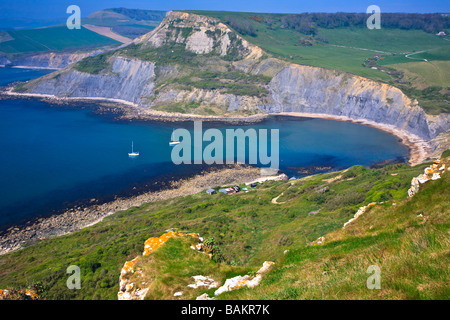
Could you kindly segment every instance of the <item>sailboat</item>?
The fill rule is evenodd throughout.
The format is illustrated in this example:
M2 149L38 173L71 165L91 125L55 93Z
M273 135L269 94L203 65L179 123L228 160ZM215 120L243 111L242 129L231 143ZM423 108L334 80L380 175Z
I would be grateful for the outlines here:
M180 141L178 140L174 140L176 141L171 141L169 142L169 146L174 146L180 143ZM173 133L172 134L173 136Z
M132 141L132 152L127 154L129 155L127 156L131 157L135 157L139 156L139 152L134 152L134 144Z

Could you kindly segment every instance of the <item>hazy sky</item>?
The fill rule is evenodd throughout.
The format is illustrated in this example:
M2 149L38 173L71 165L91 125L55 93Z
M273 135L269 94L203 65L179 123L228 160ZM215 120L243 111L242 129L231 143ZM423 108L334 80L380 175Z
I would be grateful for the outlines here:
M332 0L207 0L125 0L13 0L0 0L0 18L7 19L50 19L68 16L65 9L72 4L78 5L81 9L82 16L86 16L92 12L106 8L122 7L160 10L189 9L261 12L296 13L303 12L365 12L368 6L374 4L379 6L382 12L412 12L416 13L437 12L450 12L450 1L445 0Z

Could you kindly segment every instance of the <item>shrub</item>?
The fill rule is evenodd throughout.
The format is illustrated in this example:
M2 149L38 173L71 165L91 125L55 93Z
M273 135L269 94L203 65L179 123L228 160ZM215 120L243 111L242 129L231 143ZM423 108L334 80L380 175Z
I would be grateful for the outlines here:
M78 62L74 67L77 71L93 74L97 74L104 70L104 69L108 68L109 64L108 59L111 55L112 54L100 54L100 55L89 57L87 57Z

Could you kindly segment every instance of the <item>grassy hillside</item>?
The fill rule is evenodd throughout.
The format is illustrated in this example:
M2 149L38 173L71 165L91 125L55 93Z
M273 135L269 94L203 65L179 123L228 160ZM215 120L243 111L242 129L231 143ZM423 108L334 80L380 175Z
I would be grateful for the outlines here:
M85 49L98 47L108 45L115 45L120 43L116 41L100 35L85 28L70 30L64 26L53 27L27 30L12 30L6 31L12 40L6 41L0 43L0 53L10 57L18 56L23 54L36 53L48 51L59 51L69 49Z
M410 200L403 200L394 206L391 202L375 206L346 228L326 234L326 244L291 250L279 260L276 269L264 279L262 285L253 290L245 289L225 294L220 298L227 299L445 299L450 299L450 290L448 283L450 276L448 266L450 262L450 250L449 225L450 199L448 193L442 191L450 189L450 181L448 171L443 179L425 185L422 190ZM370 265L377 265L381 271L381 290L368 290L366 284L371 273L366 273Z
M428 113L435 114L442 112L450 112L449 91L445 81L441 82L427 75L435 73L436 65L446 65L450 60L449 37L439 37L432 33L417 29L383 27L379 30L369 30L363 25L356 25L345 27L335 27L331 28L317 27L312 35L286 26L283 19L288 15L213 11L187 11L217 18L229 25L247 40L259 46L268 52L285 60L295 63L340 70L388 83L398 87L410 96L419 100L422 106ZM425 60L437 63L434 65L426 63L421 66L420 77L408 77L398 64ZM438 93L429 94L421 92L425 87L439 87ZM441 71L445 78L449 78L445 68Z
M0 256L0 288L25 288L38 284L43 290L42 299L116 299L118 290L118 278L124 262L142 254L144 241L151 236L159 236L170 228L199 233L206 238L213 237L220 249L223 262L214 262L201 258L191 267L184 269L194 252L181 240L170 240L153 259L170 263L148 267L164 271L153 278L161 295L151 295L152 298L173 298L173 291L185 285L189 278L203 269L220 279L257 270L265 260L276 261L277 268L264 279L260 287L253 290L244 289L222 296L226 298L267 298L272 299L309 298L442 298L446 294L448 278L448 225L449 199L444 191L449 189L448 171L441 180L429 182L425 189L409 201L405 199L412 177L422 173L425 165L410 167L401 163L377 169L367 169L357 165L348 171L317 175L294 181L267 182L248 192L231 195L218 194L211 196L205 193L148 204L109 216L101 223L66 236L45 240L21 250ZM379 292L364 290L368 262L373 265L379 263L383 272L382 285L386 290ZM80 266L82 275L82 290L67 290L65 269L72 264ZM355 213L359 207L375 201L386 203L375 207L344 231L339 230ZM324 246L311 246L311 242L324 235L328 238ZM428 218L426 222L418 217L419 213ZM184 298L194 298L193 292Z

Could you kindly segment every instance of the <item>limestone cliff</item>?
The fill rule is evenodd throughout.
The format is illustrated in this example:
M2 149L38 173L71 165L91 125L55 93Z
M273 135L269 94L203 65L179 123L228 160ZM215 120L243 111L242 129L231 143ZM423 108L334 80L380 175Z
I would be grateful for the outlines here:
M304 112L346 116L352 119L363 119L394 126L429 140L450 129L450 115L430 116L417 104L395 87L343 72L293 64L271 57L261 49L242 38L224 24L213 18L187 13L171 11L157 28L105 57L107 65L94 73L80 72L74 65L26 84L21 89L27 92L48 94L64 97L100 97L120 99L135 103L138 107L148 110L167 105L184 105L195 103L226 114L232 111L248 110L272 113L281 112ZM212 72L214 76L201 78ZM198 112L199 108L185 111Z
M269 84L269 88L273 102L262 107L262 111L273 112L295 112L320 113L346 116L353 119L365 119L380 123L388 124L415 134L427 140L431 139L440 133L450 129L450 115L432 116L426 114L416 101L412 101L397 88L386 84L376 82L362 77L309 66L289 65L276 75Z
M154 86L155 71L155 67L154 63L118 57L114 57L111 61L111 69L109 73L95 74L90 74L77 71L72 69L50 74L42 78L43 81L37 81L31 92L60 96L81 97L99 97L119 99L142 105L146 95L150 95Z
M95 51L75 53L70 53L52 52L33 55L22 58L9 63L12 66L33 67L53 69L61 69L66 67L81 60L86 57L95 55L100 54L103 50L95 50Z

